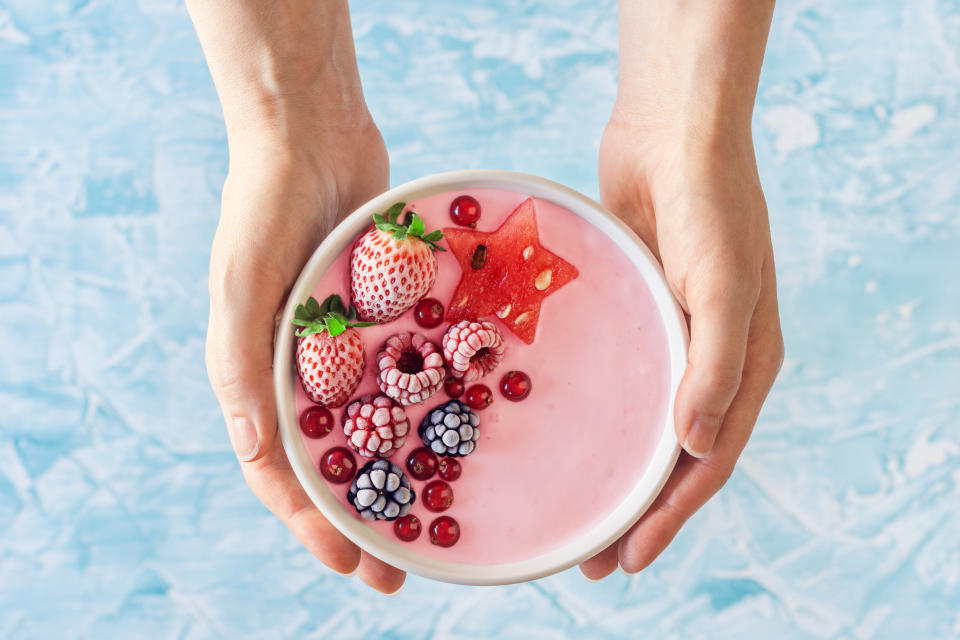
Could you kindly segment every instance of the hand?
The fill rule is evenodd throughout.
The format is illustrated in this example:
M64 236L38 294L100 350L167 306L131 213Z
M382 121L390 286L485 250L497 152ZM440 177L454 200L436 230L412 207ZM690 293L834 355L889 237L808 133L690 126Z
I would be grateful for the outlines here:
M247 483L264 504L279 517L315 556L339 573L358 571L360 578L379 591L392 594L401 588L406 574L360 551L325 520L301 487L288 462L278 436L272 373L274 330L284 300L306 260L339 219L388 187L388 159L383 141L367 110L357 71L347 0L292 0L281 3L265 3L260 0L186 0L221 101L229 143L230 169L223 191L222 212L211 253L210 282L211 305L206 354L207 367Z
M664 489L638 523L614 545L580 566L585 575L596 580L620 566L627 572L641 571L662 552L688 518L724 485L748 439L763 402L782 363L783 349L777 306L774 265L766 207L757 175L749 129L704 139L677 131L656 131L615 115L605 131L600 150L600 186L602 202L634 229L662 263L669 286L690 319L691 340L688 365L676 395L675 429L684 450Z
M272 370L275 322L286 295L307 259L327 232L341 218L388 187L388 161L383 141L371 120L352 127L341 126L331 130L302 132L295 144L267 136L233 144L230 172L223 189L222 212L211 254L210 279L211 308L206 351L207 367L247 483L257 496L317 558L336 571L347 574L357 569L360 577L376 590L392 594L403 585L405 574L360 551L327 522L303 490L289 464L278 436Z

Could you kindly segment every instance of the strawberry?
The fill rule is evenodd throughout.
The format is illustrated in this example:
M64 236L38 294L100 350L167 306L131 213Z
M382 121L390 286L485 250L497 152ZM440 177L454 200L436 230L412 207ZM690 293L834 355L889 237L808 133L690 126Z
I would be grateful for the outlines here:
M358 239L352 251L350 276L353 302L361 319L383 323L394 320L410 308L428 292L435 282L438 266L435 250L445 250L435 244L444 236L438 229L426 235L424 221L414 212L408 210L401 225L396 222L406 203L393 204L385 215L373 214L374 226Z
M355 308L345 309L339 295L330 295L321 305L311 296L305 304L297 305L293 324L302 327L297 333L298 338L296 358L297 369L303 387L307 395L313 402L329 407L335 407L343 405L360 382L365 362L364 351L361 339L354 327L369 326L376 323L356 321L357 314Z

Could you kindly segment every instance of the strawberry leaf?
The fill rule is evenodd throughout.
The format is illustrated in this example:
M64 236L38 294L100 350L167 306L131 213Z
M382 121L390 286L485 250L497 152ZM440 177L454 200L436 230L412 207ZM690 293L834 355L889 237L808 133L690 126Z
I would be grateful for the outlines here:
M346 326L332 314L324 317L324 324L331 337L335 337L341 334L346 330Z
M314 318L318 317L322 315L322 311L321 307L315 298L311 296L307 299L306 308L307 312ZM324 302L326 303L329 298Z
M392 224L396 224L400 214L406 206L406 202L397 202L389 208L386 215L387 221Z
M411 236L422 237L425 231L425 223L421 217L413 213L411 222L409 224L408 231Z

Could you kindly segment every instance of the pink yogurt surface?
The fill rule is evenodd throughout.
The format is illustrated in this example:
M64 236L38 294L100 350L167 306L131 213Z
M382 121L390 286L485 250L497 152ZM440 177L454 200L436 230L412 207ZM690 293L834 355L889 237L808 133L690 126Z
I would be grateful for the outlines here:
M455 546L443 549L429 543L429 525L438 515L427 510L420 499L425 482L410 479L417 496L413 511L425 528L416 542L402 542L393 535L393 522L367 523L387 539L429 557L469 564L501 564L539 556L581 536L618 506L640 479L660 437L668 402L669 364L665 329L647 286L625 254L602 232L568 210L538 199L534 201L542 245L578 267L579 277L544 299L535 342L528 346L492 317L505 339L506 355L498 369L480 381L493 389L495 402L479 413L481 434L476 452L460 459L463 475L453 483L454 505L443 513L458 520L462 536ZM455 197L466 193L480 201L482 213L477 229L493 232L527 196L517 193L481 189L428 196L408 204L425 219L427 230L453 226L448 207ZM358 329L365 345L366 367L355 396L377 392L375 356L384 340L401 329L421 333L439 346L447 324L429 330L416 325L411 311L388 325ZM349 246L328 270L312 293L319 301L334 292L349 299ZM390 459L404 469L407 453L422 444L416 429L427 411L450 399L442 389L425 403L405 408L411 428L406 444ZM439 275L430 295L447 305L462 274L451 252L438 252ZM499 392L500 377L514 368L526 372L532 379L532 394L522 402L509 402ZM347 446L340 424L343 407L333 410L337 426L329 436L314 440L301 435L315 467L322 453L334 446ZM327 484L350 514L357 514L346 498L348 485ZM296 405L298 416L311 404L298 384ZM369 460L357 455L358 467Z

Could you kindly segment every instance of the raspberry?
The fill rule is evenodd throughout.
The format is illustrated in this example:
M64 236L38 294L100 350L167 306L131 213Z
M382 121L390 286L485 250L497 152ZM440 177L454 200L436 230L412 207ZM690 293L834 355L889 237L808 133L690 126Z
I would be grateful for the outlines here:
M347 444L361 455L367 457L379 456L384 458L388 457L405 443L409 427L409 422L402 407L386 396L367 394L349 404L343 416L343 429L347 439Z
M443 360L435 345L419 334L401 332L387 339L377 357L379 371L378 383L383 393L397 401L402 405L407 406L425 401L442 387L444 378Z
M415 493L411 488L409 479L398 466L386 460L369 461L362 467L348 489L347 498L364 520L394 520L410 513L415 499Z
M504 347L502 337L495 325L487 321L469 321L465 320L450 326L442 340L444 358L447 362L451 375L456 378L460 378L465 382L470 382L478 379L494 370L504 357Z
M475 451L479 437L479 416L465 403L456 400L452 400L435 408L424 417L417 431L427 448L441 456L465 456Z

